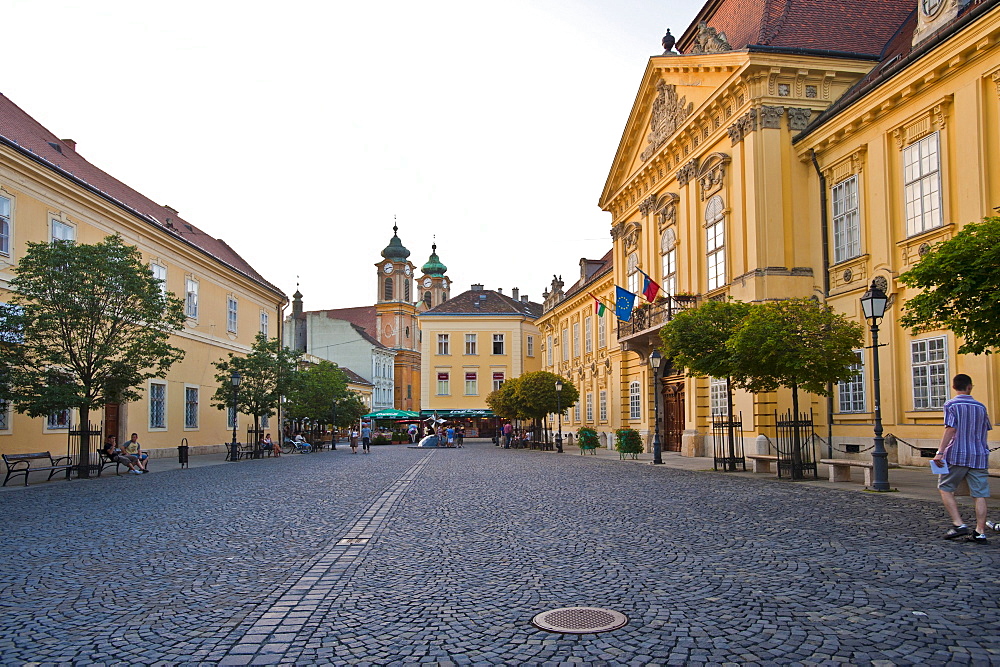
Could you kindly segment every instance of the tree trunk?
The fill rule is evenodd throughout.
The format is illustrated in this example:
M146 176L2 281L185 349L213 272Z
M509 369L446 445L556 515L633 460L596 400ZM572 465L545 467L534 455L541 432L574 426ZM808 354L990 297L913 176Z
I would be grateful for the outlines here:
M80 433L78 471L78 478L82 479L86 479L90 477L89 437L89 408L83 407L79 409L80 423L77 428Z

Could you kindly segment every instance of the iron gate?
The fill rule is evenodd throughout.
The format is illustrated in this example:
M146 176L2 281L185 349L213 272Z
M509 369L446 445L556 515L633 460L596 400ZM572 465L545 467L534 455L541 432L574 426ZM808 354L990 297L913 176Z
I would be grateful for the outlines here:
M736 471L738 466L746 472L746 461L743 448L742 425L742 414L740 413L738 420L732 420L723 415L716 415L712 421L712 432L714 456L713 470Z
M808 414L800 413L797 420L791 411L779 416L775 410L775 420L777 432L776 442L778 461L778 478L786 477L795 480L801 480L809 476L813 479L818 479L816 462L813 450L813 437L814 433L813 414L811 409Z

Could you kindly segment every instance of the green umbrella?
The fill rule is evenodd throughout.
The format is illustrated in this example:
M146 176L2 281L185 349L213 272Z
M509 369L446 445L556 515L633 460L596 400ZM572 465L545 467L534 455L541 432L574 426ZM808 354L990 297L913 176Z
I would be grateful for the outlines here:
M388 408L363 415L362 418L369 419L403 419L419 417L419 413L410 411L399 410Z

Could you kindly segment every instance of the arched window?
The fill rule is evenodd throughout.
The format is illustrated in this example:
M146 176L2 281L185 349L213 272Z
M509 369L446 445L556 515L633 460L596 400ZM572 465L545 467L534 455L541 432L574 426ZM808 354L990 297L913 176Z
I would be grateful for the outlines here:
M637 381L632 381L629 385L629 400L630 412L629 419L635 421L641 420L641 384Z
M404 301L409 302L411 298L411 282L409 278L405 279L403 284L404 290L403 289L404 294L403 299Z
M424 294L423 298L424 302L428 308L430 308L432 304L432 296L430 291L426 291Z
M718 194L709 200L705 210L706 245L707 265L707 288L710 291L726 285L725 268L725 225L724 206L722 198Z
M388 301L393 299L393 281L391 277L386 277L384 285L384 300Z
M665 230L661 238L662 268L662 279L661 288L668 295L672 295L676 294L677 255L676 246L676 234L673 228Z
M633 253L628 256L626 264L627 284L629 291L638 294L641 288L640 275L638 272L638 257L637 253Z

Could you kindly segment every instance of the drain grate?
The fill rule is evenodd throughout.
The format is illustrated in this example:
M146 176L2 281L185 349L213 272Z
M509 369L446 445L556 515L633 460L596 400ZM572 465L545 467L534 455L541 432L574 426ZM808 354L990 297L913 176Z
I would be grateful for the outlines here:
M345 538L337 541L337 546L362 545L368 544L370 538Z
M567 607L543 612L532 618L532 624L541 629L552 632L568 634L584 634L605 632L621 628L628 622L628 618L622 613L607 609L590 607Z

